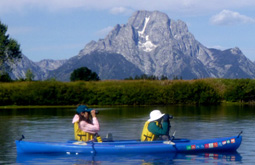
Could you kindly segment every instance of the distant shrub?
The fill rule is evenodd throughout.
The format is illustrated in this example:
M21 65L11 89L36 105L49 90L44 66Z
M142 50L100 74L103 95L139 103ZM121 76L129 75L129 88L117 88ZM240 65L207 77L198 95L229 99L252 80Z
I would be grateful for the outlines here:
M197 104L216 104L220 102L221 100L221 98L218 92L211 86L207 83L203 81L201 81L197 80L199 81L195 81L191 89L192 91L192 97L196 103Z
M166 104L216 104L220 102L221 98L217 91L207 83L202 81L176 81L178 82L174 82L171 86L167 86L164 91L162 91L164 101L162 101Z
M83 81L68 82L48 81L17 82L5 83L0 83L0 104L3 105L75 105L79 103L84 103L92 105L159 105L182 104L217 104L225 100L235 102L251 102L255 101L255 80L245 79L238 79L234 80L230 79L204 79L200 80L166 80L162 81L158 80L142 80L100 81L91 81L87 82Z
M100 80L96 72L92 72L91 70L86 67L83 67L76 69L71 73L70 80L73 81L77 81L81 80L88 81L96 81Z
M8 73L4 72L6 73L2 73L2 75L0 72L0 82L12 82L12 80Z
M225 101L240 102L248 102L255 101L255 81L250 79L236 79L231 81L233 81L234 82L227 86L227 89L224 95L224 98L227 100Z

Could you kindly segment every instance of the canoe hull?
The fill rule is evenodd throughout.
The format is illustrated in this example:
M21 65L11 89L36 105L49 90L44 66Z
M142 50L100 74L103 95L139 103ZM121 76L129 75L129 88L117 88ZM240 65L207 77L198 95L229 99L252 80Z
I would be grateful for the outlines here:
M174 144L168 141L163 141L143 142L132 140L128 140L109 142L104 142L100 143L94 142L83 142L71 141L62 143L58 142L38 142L20 141L16 141L17 153L64 153L71 154L69 153L84 154L88 154L95 153L100 154L100 153L104 154L133 153L157 153L161 152L166 153L206 152L219 152L236 151L240 145L242 140L242 136L234 136L232 137L218 138L214 139L196 140L179 139L173 140Z
M192 140L188 143L184 143L176 145L177 148L179 152L223 152L236 151L239 147L241 144L242 140L242 136L235 136L231 137L228 137L211 139L201 140Z

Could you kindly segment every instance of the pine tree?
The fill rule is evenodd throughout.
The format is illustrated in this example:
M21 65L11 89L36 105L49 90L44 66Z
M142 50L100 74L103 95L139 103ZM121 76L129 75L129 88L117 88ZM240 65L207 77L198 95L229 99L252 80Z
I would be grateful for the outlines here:
M17 41L11 38L10 38L8 34L6 34L8 29L6 25L2 24L1 20L0 22L0 73L4 74L6 72L10 70L10 67L8 63L6 62L13 63L14 63L14 59L18 59L21 58L21 53L20 46Z

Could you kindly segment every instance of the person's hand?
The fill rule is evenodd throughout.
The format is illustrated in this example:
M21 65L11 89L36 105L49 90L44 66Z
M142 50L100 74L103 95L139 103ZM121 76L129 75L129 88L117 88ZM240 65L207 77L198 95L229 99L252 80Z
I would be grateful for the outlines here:
M92 112L90 112L92 116L92 117L96 117L96 112L93 108L93 110L90 111Z
M77 114L76 113L75 118L78 118L76 119L80 120L80 116Z
M167 121L168 123L169 119L169 115L167 114L166 113L163 117L163 121Z

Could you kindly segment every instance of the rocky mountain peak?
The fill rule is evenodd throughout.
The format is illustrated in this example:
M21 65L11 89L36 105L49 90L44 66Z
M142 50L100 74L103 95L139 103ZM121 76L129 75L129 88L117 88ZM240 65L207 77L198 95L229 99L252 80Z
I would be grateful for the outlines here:
M55 60L49 59L46 59L42 60L38 62L36 62L37 65L42 68L47 68L47 70L54 70L58 68L64 64L67 60Z
M62 80L67 81L72 71L78 66L88 66L99 74L102 79L113 79L123 78L123 75L128 76L138 75L141 73L158 76L159 77L163 75L171 79L175 76L180 76L184 79L203 78L209 77L240 78L255 78L255 65L243 55L240 49L236 47L222 51L215 49L210 49L204 46L189 32L187 24L180 20L175 21L171 19L164 13L157 11L136 11L129 19L127 23L122 25L117 24L105 38L97 41L92 41L85 46L79 53L79 55L71 58L66 62L62 64L59 63L59 68L51 71L50 75L60 76ZM40 63L40 67L50 67L50 63ZM44 77L48 75L48 70L42 69L45 73Z
M125 56L126 52L122 52L123 49L121 45L125 45L134 50L132 53L138 54L138 51L141 51L145 53L149 53L157 48L161 45L173 44L177 48L190 47L190 43L195 40L192 34L189 33L187 25L181 20L176 21L172 20L165 14L161 12L157 11L149 12L151 11L137 11L130 17L127 24L123 25L117 24L104 40L100 40L96 43L92 42L86 45L85 49L80 52L80 55L85 55L90 53L96 50L102 49L111 52L115 52L123 54ZM188 42L183 43L182 44L176 43L185 38ZM185 45L185 43L188 43L189 45ZM191 41L187 40L188 37Z
M163 25L167 23L168 23L169 19L167 15L161 12L155 11L154 12L148 11L137 11L130 17L127 24L132 26L139 31L142 31L145 26L146 25L150 26L151 25L157 24L159 25Z
M234 55L238 54L242 54L242 52L238 47L234 47L236 48L233 48L230 50L232 54L236 54Z
M80 54L82 56L89 54L94 51L109 52L120 54L127 60L138 67L143 72L146 74L159 76L166 75L170 78L176 75L180 75L184 78L213 77L222 77L227 71L219 67L215 62L219 63L219 59L224 58L218 55L223 53L225 57L236 54L236 58L241 56L241 52L238 48L234 48L230 51L221 53L207 48L197 41L193 35L189 32L187 24L180 20L175 21L171 19L164 13L157 11L143 11L136 11L128 20L127 24L121 25L116 25L112 31L102 40L88 44ZM247 58L243 58L235 61L245 61Z

